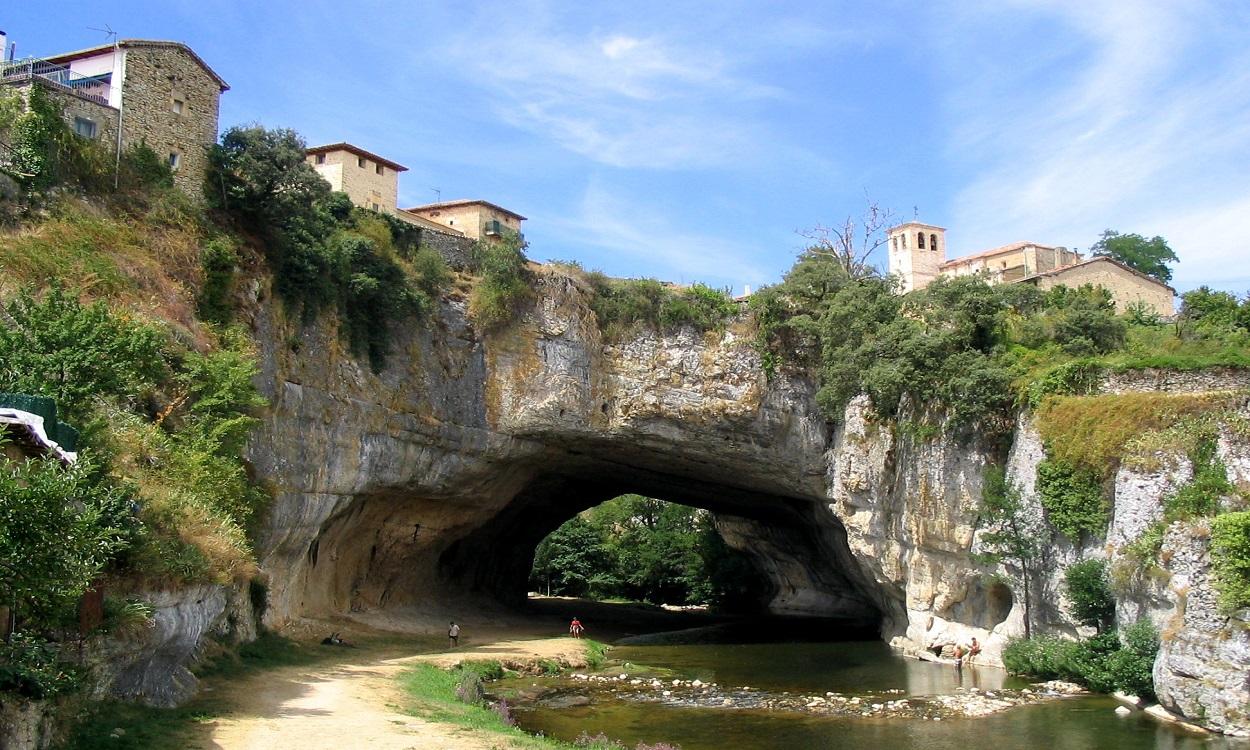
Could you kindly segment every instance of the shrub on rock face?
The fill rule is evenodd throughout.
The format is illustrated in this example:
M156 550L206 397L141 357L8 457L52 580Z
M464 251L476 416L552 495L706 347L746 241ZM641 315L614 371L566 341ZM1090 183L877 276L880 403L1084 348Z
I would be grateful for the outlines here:
M1070 613L1082 624L1104 630L1114 621L1115 609L1105 563L1100 560L1085 560L1068 567L1064 575L1064 583L1067 596L1070 602Z
M1211 555L1216 586L1219 590L1221 609L1230 612L1250 606L1250 510L1221 515L1214 519L1211 526Z
M1109 520L1109 506L1104 497L1098 476L1091 470L1074 466L1062 460L1046 460L1039 464L1037 470L1037 491L1048 520L1054 527L1075 544L1079 542L1083 533L1098 536L1104 533Z

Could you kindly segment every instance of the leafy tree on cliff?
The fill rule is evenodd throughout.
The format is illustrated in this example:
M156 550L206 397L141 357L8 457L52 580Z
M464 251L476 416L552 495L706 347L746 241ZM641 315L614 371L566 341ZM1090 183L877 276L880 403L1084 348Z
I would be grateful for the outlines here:
M85 460L68 467L50 459L11 463L0 469L0 599L11 608L12 616L38 628L51 624L82 595L117 550L126 543L118 520L125 517L126 495L109 484L98 480L96 469Z
M1042 525L1027 517L1019 489L1008 483L1004 469L992 466L985 471L981 507L981 517L987 529L979 538L986 552L980 556L986 562L1004 562L1019 569L1022 586L1025 639L1031 638L1032 598L1031 582L1036 575L1049 536Z
M1148 239L1138 234L1122 234L1108 228L1091 248L1091 253L1095 256L1111 258L1167 284L1172 279L1172 272L1168 265L1178 262L1178 257L1162 236L1156 236Z

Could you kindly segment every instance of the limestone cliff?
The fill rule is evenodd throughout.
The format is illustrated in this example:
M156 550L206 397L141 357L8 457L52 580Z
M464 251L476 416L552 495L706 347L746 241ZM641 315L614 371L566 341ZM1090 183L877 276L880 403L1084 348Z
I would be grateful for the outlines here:
M749 553L772 582L769 607L776 612L836 615L878 625L884 637L913 650L976 634L985 644L985 659L996 660L1006 639L1022 633L1023 617L1013 570L977 563L979 498L985 469L998 458L973 435L912 436L875 417L866 399L856 399L835 427L816 408L814 382L798 372L765 377L745 321L713 333L640 331L622 342L602 340L582 282L547 266L537 271L537 300L503 331L480 332L469 322L463 298L445 298L431 320L399 333L386 369L376 374L347 354L330 326L293 327L274 304L258 303L251 321L262 352L262 387L272 404L248 453L254 472L276 495L260 544L261 564L270 586L266 622L277 627L304 616L402 617L404 611L442 609L463 597L482 596L515 601L523 597L533 549L541 538L575 513L621 493L636 492L710 509L729 544ZM1180 623L1168 636L1157 670L1165 703L1181 711L1229 732L1249 728L1243 713L1219 709L1217 701L1245 703L1231 677L1245 656L1244 632L1182 602L1166 587L1125 597L1122 610ZM1035 605L1035 624L1075 633L1059 590L1062 567L1082 557L1106 555L1150 518L1176 477L1164 474L1119 476L1109 549L1054 548ZM1007 470L1040 520L1032 479L1043 454L1039 436L1024 414L1014 437ZM1195 552L1184 576L1188 586L1208 590L1200 545L1177 538L1171 543ZM1219 378L1211 384L1138 382L1125 388L1230 388ZM1228 683L1220 697L1186 685Z

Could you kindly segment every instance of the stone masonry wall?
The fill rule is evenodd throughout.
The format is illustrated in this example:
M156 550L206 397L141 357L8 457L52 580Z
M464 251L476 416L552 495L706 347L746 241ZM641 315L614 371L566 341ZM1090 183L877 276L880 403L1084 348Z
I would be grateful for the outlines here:
M453 235L437 231L422 229L420 244L424 247L431 247L440 253L451 268L460 271L466 270L469 266L472 249L475 243L473 239L467 237Z
M1129 304L1140 302L1149 306L1159 315L1170 316L1175 313L1174 294L1170 289L1149 281L1108 261L1087 264L1068 268L1053 276L1042 276L1037 281L1037 286L1043 290L1062 285L1074 288L1087 284L1104 287L1111 293L1118 309L1123 312Z
M115 153L116 144L118 111L112 107L88 100L74 94L62 87L39 79L33 79L21 84L5 87L28 101L31 89L35 85L40 85L53 101L63 109L64 119L72 130L74 126L75 117L82 117L96 122L97 130L95 138L110 154Z
M132 46L126 49L122 123L124 147L144 142L166 161L171 153L179 153L180 164L175 173L175 184L192 195L199 195L207 167L207 148L215 143L217 138L220 86L189 53L177 46L163 47ZM183 101L181 114L174 111L174 99Z

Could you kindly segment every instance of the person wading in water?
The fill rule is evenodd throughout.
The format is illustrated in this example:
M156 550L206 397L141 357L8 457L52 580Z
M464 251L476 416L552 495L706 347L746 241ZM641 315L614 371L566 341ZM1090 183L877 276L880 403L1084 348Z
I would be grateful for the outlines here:
M458 646L458 640L461 628L453 621L451 621L449 627L448 635L449 639L449 648L454 648Z
M575 615L570 624L569 633L575 638L581 638L584 628L582 624L578 618Z

